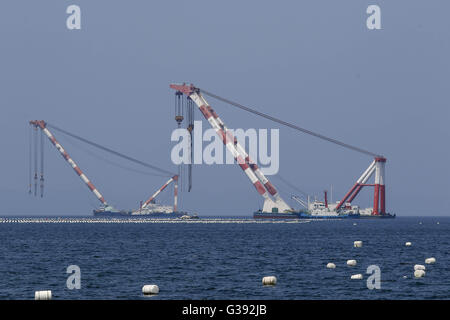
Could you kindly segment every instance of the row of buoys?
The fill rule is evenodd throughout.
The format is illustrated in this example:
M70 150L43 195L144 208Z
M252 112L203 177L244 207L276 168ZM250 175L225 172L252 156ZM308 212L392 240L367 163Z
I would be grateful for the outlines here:
M225 224L230 223L244 224L253 223L261 224L296 223L307 223L312 221L310 220L297 220L293 221L277 220L265 220L243 219L207 219L185 220L170 218L159 218L115 219L114 218L94 219L89 218L83 219L63 219L53 218L47 219L31 218L29 219L0 219L0 223L21 223L28 224L32 223L71 224L87 223L88 224L95 224L99 223L104 224L128 224L132 223L136 224L149 223L161 224L163 223L167 224L178 223L190 223L213 224L221 223Z
M435 223L439 225L441 223L439 222ZM419 222L420 225L422 225L422 222Z
M414 267L414 277L419 278L425 276L425 273L426 267L423 265L416 264ZM430 257L430 258L425 259L425 263L428 264L433 264L437 261L434 257ZM353 259L351 259L346 262L347 266L355 266L357 265L357 261ZM351 279L358 280L362 279L364 275L360 274L353 274L355 275L351 275ZM336 267L335 263L330 262L325 266L329 269L335 269ZM362 247L363 243L362 241L354 241L354 247L358 247L356 248ZM407 242L406 241L405 246L411 246L412 244L411 242Z
M363 275L361 274L355 274L350 276L351 280L359 280L363 279ZM347 260L346 264L348 265L346 266L355 266L357 265L357 261L353 259L349 259L351 260ZM354 246L355 248L359 248L363 246L363 242L361 241L354 241Z
M52 294L51 290L45 290L43 291L35 291L35 300L51 300L52 298ZM145 295L154 295L159 293L159 287L156 285L144 285L142 288L142 293Z
M159 289L158 285L152 284L150 285L144 285L142 288L142 293L145 295L155 295L159 293ZM44 291L35 291L35 300L51 300L52 298L52 293L49 289ZM265 285L276 285L278 279L274 276L266 276L262 278L262 284Z
M346 264L349 266L355 266L357 265L357 261L353 259L349 260L347 260ZM335 269L336 267L336 265L334 263L330 262L328 264L327 262L326 268L331 269Z
M145 295L155 295L159 293L159 286L152 284L150 285L144 285L142 288L142 293ZM35 300L52 300L52 294L50 290L43 291L35 291ZM424 277L426 273L426 266L417 264L414 267L414 277L419 278ZM274 276L266 276L262 278L262 284L266 286L269 285L273 286L277 284L277 278ZM363 280L363 274L355 274L350 276L352 280ZM436 258L432 257L425 259L425 263L429 264L436 263ZM347 261L347 266L354 266L357 264L357 260L352 259ZM335 263L329 262L326 267L330 269L335 269L336 267Z
M426 268L424 265L416 264L414 267L414 277L417 278L421 278L425 276L426 272ZM433 257L429 257L431 258L426 258L425 261L426 264L434 264L436 261L437 260Z
M363 279L363 275L361 274L353 274L355 275L351 275L351 279L354 280L359 280ZM347 260L346 264L349 266L355 266L357 263L357 261L353 259L351 260ZM337 266L333 263L332 262L328 263L326 267L329 269L335 269L336 267Z
M359 280L363 279L363 275L361 274L355 274L350 276L351 280ZM347 260L346 264L348 265L346 266L355 266L357 265L357 261L353 259L349 259L351 260ZM354 241L354 246L355 248L359 248L363 246L363 242L361 241ZM355 223L354 225L356 225Z

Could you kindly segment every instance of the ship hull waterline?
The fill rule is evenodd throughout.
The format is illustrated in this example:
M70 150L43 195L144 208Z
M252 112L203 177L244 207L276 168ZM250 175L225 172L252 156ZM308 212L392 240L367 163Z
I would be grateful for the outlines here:
M103 217L126 218L179 218L186 214L187 213L181 212L173 212L169 213L161 212L154 212L146 214L134 214L133 215L131 211L100 211L94 210L92 214L96 217Z
M331 215L311 215L303 212L281 213L272 213L258 212L254 212L253 217L255 219L310 219L319 220L342 219L392 219L396 217L396 215L387 214L379 215L367 215L353 214Z

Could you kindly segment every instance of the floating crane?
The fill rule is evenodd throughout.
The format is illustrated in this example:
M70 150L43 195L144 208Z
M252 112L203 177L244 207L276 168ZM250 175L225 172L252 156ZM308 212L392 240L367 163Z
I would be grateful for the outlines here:
M216 132L226 147L231 153L238 164L252 183L259 194L263 197L264 201L262 213L272 213L267 215L260 215L268 218L281 217L293 218L299 216L282 198L274 186L261 171L253 160L248 155L232 134L218 115L205 99L204 95L211 97L251 113L270 120L293 129L335 144L348 149L374 157L373 161L367 169L341 201L335 205L328 204L327 199L323 205L327 212L332 211L338 214L343 214L355 208L351 206L351 203L364 186L374 186L374 203L371 216L386 216L393 217L386 213L385 198L385 169L386 157L314 132L255 110L199 88L191 84L181 83L183 84L171 84L170 88L175 90L175 95L178 97L184 95L195 103L200 111ZM375 173L375 184L367 184L368 179L374 174ZM298 197L292 198L304 206L304 203L298 201Z
M171 213L181 217L184 213L177 213L178 191L178 176L168 171L147 163L141 161L88 140L49 124L42 120L34 120L29 122L32 129L32 133L30 133L30 141L34 138L34 150L30 142L30 188L29 193L31 193L32 182L31 181L31 175L32 152L34 151L34 194L37 194L38 168L38 158L37 154L38 147L40 147L40 161L41 169L40 173L41 191L41 198L43 195L44 182L43 147L43 133L47 136L50 141L55 147L89 189L101 203L100 209L94 210L94 215L111 216L143 215L150 213L154 216L161 212L157 211L161 209L166 217ZM157 171L166 176L171 175L173 176L136 211L118 210L109 204L91 181L56 139L49 129L49 127L102 150L143 166ZM155 205L155 198L172 182L174 182L174 204L173 209L166 206ZM41 137L39 146L37 142L38 130L41 130Z
M208 103L199 90L193 86L172 84L171 83L170 88L175 89L178 96L180 92L184 94L195 103L205 118L215 130L228 150L229 150L241 168L254 186L257 191L264 199L263 212L291 212L293 210L282 198L274 186L261 171L255 162L249 156L245 150L228 129L223 121Z

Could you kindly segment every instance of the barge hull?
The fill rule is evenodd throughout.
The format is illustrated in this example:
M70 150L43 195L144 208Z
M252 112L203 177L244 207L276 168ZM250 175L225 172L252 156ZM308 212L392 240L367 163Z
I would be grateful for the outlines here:
M259 212L254 212L253 217L255 219L313 219L317 220L340 219L392 219L396 217L396 215L387 214L381 215L368 215L352 214L330 215L311 215L304 212L279 213L267 213L257 211Z
M147 214L134 214L133 215L131 211L106 211L94 210L93 213L95 217L113 217L118 218L116 217L131 218L178 218L184 215L186 213L180 212L173 212L169 213L159 212L155 212Z

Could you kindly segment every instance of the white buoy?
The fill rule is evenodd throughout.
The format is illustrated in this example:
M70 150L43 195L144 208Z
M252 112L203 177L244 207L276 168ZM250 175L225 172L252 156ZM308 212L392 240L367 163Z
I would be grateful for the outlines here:
M439 225L439 222L436 223Z
M35 291L35 300L51 300L52 298L52 294L51 290L46 290L44 291Z
M413 244L411 242L407 242L406 241L405 246L410 246Z
M159 287L156 285L144 285L142 288L142 293L146 295L151 295L160 293L159 292Z
M355 275L351 275L351 279L355 280L359 280L363 279L363 275L361 274L353 274Z
M425 276L425 271L423 270L415 270L414 275L415 278L420 278Z
M437 261L436 260L434 257L430 257L430 258L425 259L425 263L428 264L433 264Z
M267 277L263 277L262 282L263 285L276 285L277 281L277 278L274 276L265 276Z
M415 272L417 270L426 270L426 267L423 265L416 264L414 267Z
M350 266L355 266L357 264L356 260L347 260L347 265Z
M333 263L328 263L326 267L330 269L335 269L336 267L337 266Z
M354 247L362 247L363 243L362 241L354 241Z
M358 223L353 223L354 226L358 225L356 224Z

